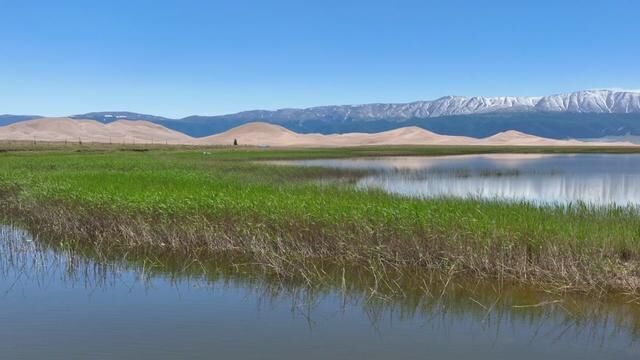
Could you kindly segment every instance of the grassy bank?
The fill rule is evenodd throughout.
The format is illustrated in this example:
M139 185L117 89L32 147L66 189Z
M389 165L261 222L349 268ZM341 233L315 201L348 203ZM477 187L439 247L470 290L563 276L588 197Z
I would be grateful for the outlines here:
M640 216L631 209L539 208L530 205L445 199L424 201L394 197L377 191L356 191L348 183L317 185L316 179L343 177L354 180L360 173L325 169L285 167L257 164L254 160L383 155L435 155L486 152L591 152L595 149L422 147L283 150L214 148L205 150L184 148L140 148L127 152L114 146L83 147L0 152L0 180L1 212L9 221L17 221L35 232L52 235L67 243L80 242L108 252L142 256L176 254L196 260L220 256L240 264L256 264L274 277L302 279L310 284L335 277L336 269L357 269L366 271L374 280L373 287L401 290L403 283L417 283L434 272L444 275L513 280L542 286L548 289L638 293L640 289Z

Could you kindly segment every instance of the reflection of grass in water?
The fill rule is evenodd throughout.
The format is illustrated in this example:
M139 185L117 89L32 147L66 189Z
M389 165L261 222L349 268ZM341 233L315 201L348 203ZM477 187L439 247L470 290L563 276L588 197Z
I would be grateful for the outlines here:
M545 288L596 292L613 290L637 294L640 287L638 268L640 257L640 219L636 210L622 208L594 209L578 206L568 211L563 207L538 208L524 203L510 204L449 199L421 200L400 198L377 191L355 191L354 187L331 183L319 187L314 181L342 176L345 171L314 168L301 168L255 164L255 160L270 158L275 159L372 154L415 151L410 149L304 150L235 150L214 148L205 155L202 151L92 152L24 152L0 154L0 213L41 233L65 235L95 247L133 254L166 253L185 256L202 261L223 254L231 258L259 264L270 276L302 280L312 284L325 277L317 263L357 269L373 274L378 280L376 287L402 290L390 273L404 274L454 271L467 276L515 280ZM468 151L462 148L415 149L416 154ZM360 172L345 172L356 177Z
M279 278L255 264L238 262L236 258L218 257L202 261L165 254L134 256L111 252L111 248L86 247L76 243L45 238L34 242L24 242L31 236L20 230L2 226L0 233L0 275L9 280L23 276L46 287L48 279L59 279L58 274L62 274L66 285L72 284L94 289L124 286L119 277L125 272L133 272L144 287L161 277L174 286L224 287L240 288L266 305L284 300L291 303L291 311L314 324L314 307L325 299L338 298L344 311L360 309L366 313L374 326L391 318L407 321L421 320L434 327L446 326L453 321L466 321L486 329L499 329L515 322L526 326L530 329L545 328L545 332L535 335L544 338L557 338L579 336L604 346L611 335L625 335L635 342L640 335L640 308L619 297L611 296L596 299L575 294L560 294L538 291L515 284L455 277L450 274L418 272L409 276L405 273L389 273L403 290L401 297L396 290L375 285L378 280L375 275L357 268L349 269L316 264L324 274L323 281L310 284L301 279Z

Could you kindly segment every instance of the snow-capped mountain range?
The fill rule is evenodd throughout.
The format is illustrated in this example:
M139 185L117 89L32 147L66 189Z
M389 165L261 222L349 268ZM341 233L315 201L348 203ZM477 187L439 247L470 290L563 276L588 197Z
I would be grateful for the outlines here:
M299 109L289 108L274 110L254 110L225 115L207 116L194 115L180 119L173 119L129 112L97 112L70 116L77 119L90 119L108 123L118 120L147 120L196 137L218 133L249 122L260 121L280 125L299 133L312 133L379 132L407 126L417 126L442 134L484 137L508 130L516 130L539 136L559 139L574 138L597 138L605 136L640 135L640 91L602 90L584 90L571 93L533 97L481 97L447 96L435 100L396 104L388 103L324 106ZM0 126L39 116L0 115Z
M607 90L586 90L571 93L537 97L481 97L448 96L430 101L419 101L402 104L375 104L328 106L315 107L304 109L284 109L273 111L249 111L236 114L237 116L266 118L275 116L279 118L295 118L299 120L328 116L362 120L371 119L392 119L429 118L442 116L467 115L493 112L498 111L521 112L533 111L546 112L595 113L640 113L640 92L634 92Z
M566 94L542 97L535 105L535 109L541 111L558 111L584 113L636 113L640 112L640 92L636 92L605 90L592 90L588 91L583 91Z

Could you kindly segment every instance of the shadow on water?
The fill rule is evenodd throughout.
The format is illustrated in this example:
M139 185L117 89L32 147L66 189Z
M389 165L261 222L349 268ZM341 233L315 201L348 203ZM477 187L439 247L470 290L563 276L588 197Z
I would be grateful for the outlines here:
M177 358L186 354L191 358L207 358L213 355L241 358L346 358L361 357L374 358L432 356L440 358L538 358L542 356L561 356L565 358L633 358L640 355L640 305L614 297L595 298L544 292L489 281L469 282L434 275L433 281L403 285L402 296L371 291L371 280L367 275L336 270L335 281L315 287L270 277L250 265L222 258L205 263L172 257L136 259L122 254L106 256L87 249L77 249L63 241L55 242L34 239L28 232L12 226L1 226L0 231L0 320L0 351L9 358L62 358L87 357Z

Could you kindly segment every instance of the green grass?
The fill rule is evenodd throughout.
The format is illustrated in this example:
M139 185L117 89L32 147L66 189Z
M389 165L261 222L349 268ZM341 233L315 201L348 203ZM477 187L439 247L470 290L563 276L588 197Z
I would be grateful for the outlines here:
M300 277L311 283L322 278L325 273L324 266L366 269L385 286L394 287L400 277L437 271L449 274L521 281L557 289L639 292L640 218L635 210L622 208L590 209L585 207L563 208L450 199L422 200L395 197L378 191L357 191L348 184L317 185L316 179L343 176L356 179L358 172L259 164L256 160L385 155L434 155L505 151L548 152L573 152L577 149L529 148L413 147L291 150L242 148L176 149L155 148L149 151L120 151L115 147L86 147L0 153L0 181L1 211L8 220L20 222L37 232L53 234L111 251L146 254L162 252L189 256L197 259L223 255L244 262L257 263L278 277Z

